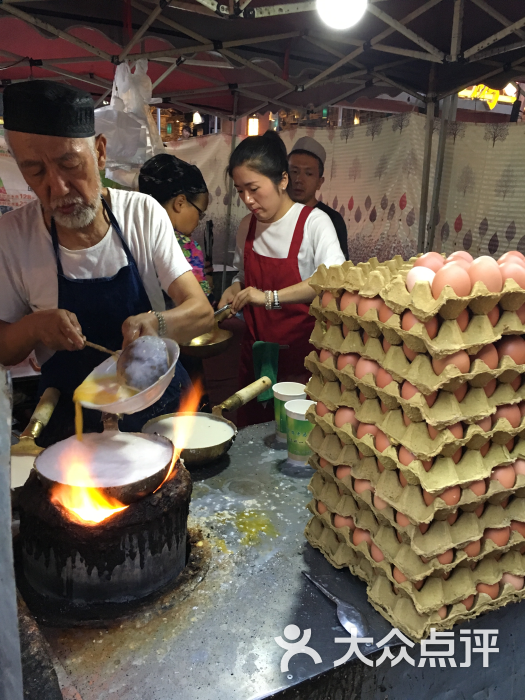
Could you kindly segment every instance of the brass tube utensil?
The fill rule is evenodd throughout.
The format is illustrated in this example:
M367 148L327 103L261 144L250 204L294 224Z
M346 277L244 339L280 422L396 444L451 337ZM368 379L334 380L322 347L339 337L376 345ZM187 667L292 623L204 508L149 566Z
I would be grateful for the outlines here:
M119 353L115 351L112 351L108 349L103 346L90 342L86 340L85 342L85 346L89 347L104 353L117 357L119 356Z

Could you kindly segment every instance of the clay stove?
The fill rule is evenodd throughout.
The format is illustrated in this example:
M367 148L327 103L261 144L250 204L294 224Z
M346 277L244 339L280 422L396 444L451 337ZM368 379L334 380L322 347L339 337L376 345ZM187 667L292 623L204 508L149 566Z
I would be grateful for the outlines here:
M170 478L155 492L144 497L99 523L84 522L77 518L61 504L52 502L49 492L34 472L27 481L20 495L20 548L23 573L26 583L41 600L86 609L139 600L154 593L176 579L185 566L187 555L187 522L192 486L191 477L180 461L176 465Z

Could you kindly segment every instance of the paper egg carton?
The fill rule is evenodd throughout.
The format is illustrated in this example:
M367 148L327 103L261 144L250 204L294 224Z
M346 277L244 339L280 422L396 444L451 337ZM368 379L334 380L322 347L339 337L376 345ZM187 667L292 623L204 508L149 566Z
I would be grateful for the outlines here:
M449 599L454 601L448 607L446 616L443 620L437 612L440 592L433 595L432 587L440 586L432 581L427 594L423 598L427 604L431 597L435 602L435 609L427 613L418 612L415 603L406 590L411 584L395 584L396 594L393 583L378 566L376 562L371 562L363 551L355 551L324 521L314 516L309 522L305 530L305 535L312 546L320 550L333 566L340 569L348 567L353 574L358 576L366 582L369 600L375 609L399 629L416 642L428 636L431 627L441 630L451 629L454 624L471 619L486 611L497 608L512 602L519 602L525 595L525 590L518 591L508 583L501 587L498 598L492 600L486 593L476 593L473 606L469 612L460 601L468 597L472 581L467 581L464 571L459 572L458 582L454 581L454 598L449 588ZM499 561L504 570L517 575L523 575L523 557L512 553ZM484 583L495 583L495 579L499 574L492 563L482 570L487 579ZM465 583L465 589L460 591L459 580ZM428 581L420 592L425 591ZM364 542L360 547L364 549Z
M336 303L333 299L324 310L319 311L311 342L318 347L333 347L338 351L338 345L343 343L342 324L352 331L361 329L374 338L384 337L391 345L401 345L405 343L413 352L423 353L428 352L432 357L441 358L463 349L474 356L485 345L496 342L506 335L519 335L525 333L525 326L520 320L516 312L504 311L494 327L486 315L476 315L472 317L465 331L461 330L456 320L442 321L435 339L430 338L424 324L418 323L409 330L401 329L401 315L395 314L384 323L380 321L376 309L371 309L362 316L357 315L356 304L351 304L343 311L337 310ZM340 334L335 332L326 338L322 322L327 320L335 325Z
M402 271L406 274L417 258L412 258L405 262L401 256L396 256L392 259L381 263L375 257L366 262L354 266L350 261L338 266L334 266L327 268L324 264L320 265L310 280L310 284L315 290L318 295L326 290L338 295L346 291L357 291L369 285L369 278L373 276L372 285L380 283L382 287ZM369 296L375 296L378 291Z
M349 376L342 373L344 381L340 382L338 377L333 380L327 380L319 373L314 373L306 387L306 391L313 401L322 401L329 409L334 411L341 406L347 406L356 409L360 404L357 392L362 392L369 399L379 398L389 410L402 409L413 423L425 422L441 430L458 422L473 423L493 414L499 406L519 403L525 399L525 383L515 393L510 384L499 383L493 395L488 399L483 389L470 388L460 404L452 392L441 391L432 407L428 406L422 394L417 394L409 400L403 399L400 394L399 383L393 382L383 389L377 387L373 378L369 375L356 383ZM308 367L318 368L318 363L309 360ZM339 388L341 385L344 389L342 394ZM348 389L345 385L354 385Z
M479 518L475 513L459 511L457 520L452 524L445 520L434 520L424 534L417 525L401 526L396 520L396 511L391 507L380 509L376 508L370 490L358 494L353 490L351 479L338 479L331 467L321 468L315 460L312 465L317 470L310 483L309 488L315 499L323 501L330 512L346 517L352 516L358 526L376 532L377 528L393 529L398 542L398 535L402 540L417 556L431 559L451 549L463 550L465 546L481 539L487 528L502 528L510 526L512 521L525 522L525 499L518 497L512 498L504 510L500 505L487 504ZM498 547L490 540L482 540L480 555L471 558L463 552L456 553L455 563L462 565L479 560L491 552L502 552L515 547L521 550L525 549L525 540L515 531L511 542L503 548ZM361 524L359 512L372 512L376 524ZM443 570L440 565L436 570Z
M351 466L354 478L370 481L377 495L395 510L407 516L413 524L418 525L432 522L435 519L442 520L453 514L460 508L472 513L482 504L500 505L511 495L525 498L525 476L517 474L514 486L506 490L498 480L490 480L485 494L478 496L469 487L472 483L489 477L491 471L495 466L511 464L517 459L522 458L525 451L524 444L521 440L511 453L503 446L493 446L484 458L475 454L470 456L463 466L470 471L467 476L450 464L450 473L439 471L432 479L428 477L432 471L421 474L415 471L414 462L408 467L399 464L394 468L382 461L385 467L383 473L378 469L376 457L365 455L363 459L359 457L358 450L354 444L347 444L342 448L340 438L336 435L325 434L319 426L315 426L307 441L313 451L334 466ZM453 505L447 505L438 495L446 489L459 484L461 492L460 501ZM429 506L425 502L418 478L427 486L426 491L437 496ZM400 470L410 482L404 488L399 481ZM442 474L450 477L450 481L442 480ZM347 485L350 490L351 484L348 479Z
M364 344L360 332L352 331L343 339L338 327L330 327L322 346L337 356L351 353L376 362L381 367L391 374L395 381L400 384L407 380L426 396L437 390L443 389L450 392L454 392L467 382L476 388L484 388L493 378L508 384L525 372L525 365L517 364L508 356L504 356L499 362L497 368L492 370L480 359L473 360L469 372L463 373L454 365L447 366L440 375L436 374L432 366L432 358L427 354L420 354L410 363L401 346L391 346L386 354L379 338L368 338ZM314 373L320 374L329 381L347 378L346 385L351 387L352 382L355 386L358 381L365 383L366 376L359 380L355 376L354 367L348 364L343 370L338 370L336 366L337 357L330 357L322 362L313 350L305 360L305 366ZM313 345L319 340L314 334L311 339ZM340 343L333 340L338 332L340 336ZM375 379L371 375L370 384L375 387Z

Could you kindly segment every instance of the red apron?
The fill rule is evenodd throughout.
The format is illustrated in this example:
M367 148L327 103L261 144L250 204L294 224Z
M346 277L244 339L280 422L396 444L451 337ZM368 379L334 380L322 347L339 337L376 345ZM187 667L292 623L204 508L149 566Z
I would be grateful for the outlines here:
M256 340L275 343L289 348L280 350L279 355L278 381L296 381L305 384L310 375L304 366L304 360L312 348L309 343L315 320L309 313L309 304L284 304L281 310L266 311L265 307L245 306L243 310L246 327L241 355L240 370L240 386L243 387L255 381L252 352L252 346ZM256 216L252 215L244 250L245 287L253 287L263 290L279 290L302 282L298 264L298 255L303 239L305 222L313 209L305 206L301 211L294 232L287 258L272 258L260 255L253 248L257 222ZM273 400L267 402L266 408L260 403L254 400L238 411L237 423L239 427L274 420Z

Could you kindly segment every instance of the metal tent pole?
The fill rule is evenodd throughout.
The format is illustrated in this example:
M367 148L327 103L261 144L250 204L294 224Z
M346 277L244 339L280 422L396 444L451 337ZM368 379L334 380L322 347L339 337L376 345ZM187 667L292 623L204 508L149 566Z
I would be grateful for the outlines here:
M10 486L10 454L11 438L10 434L11 418L11 389L6 370L0 364L0 601L0 700L23 700L22 669L18 627L16 593L12 544Z
M231 216L233 196L233 191L234 187L232 178L230 178L228 193L229 197L226 220L226 234L223 253L223 262L222 289L221 293L224 293L226 288L227 272L227 260L231 235ZM234 91L233 123L230 156L235 151L237 132L236 134L237 124L238 100L238 92Z
M430 176L432 145L432 140L434 116L435 78L435 64L432 64L430 72L429 84L429 88L426 100L427 110L425 140L423 168L421 188L420 208L418 232L418 244L417 249L418 253L422 253L424 248L426 228L426 224L428 204L428 193Z
M440 130L434 182L430 218L428 224L428 237L426 242L425 251L429 251L433 249L435 235L436 223L442 180L447 132L450 114L452 99L450 95L443 100L442 107Z

